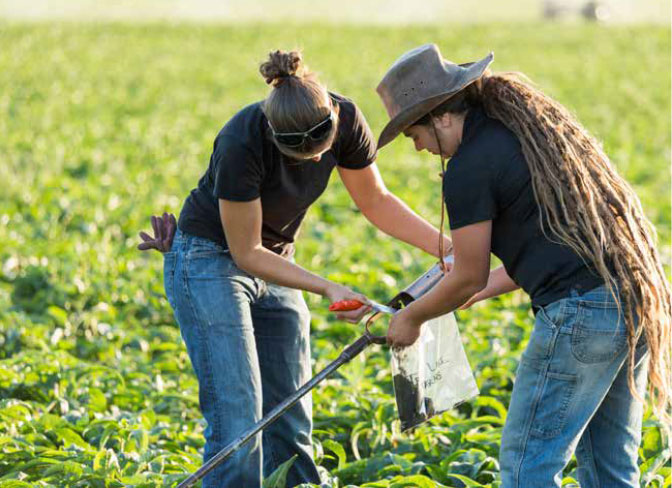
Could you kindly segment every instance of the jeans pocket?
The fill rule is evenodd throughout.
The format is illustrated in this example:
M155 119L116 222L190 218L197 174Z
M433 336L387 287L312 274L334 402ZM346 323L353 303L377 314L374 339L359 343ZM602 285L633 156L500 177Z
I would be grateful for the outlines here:
M190 247L185 256L186 273L189 278L212 278L231 277L240 274L240 270L236 266L230 253L224 250L208 249L198 247L194 248Z
M175 309L174 294L174 281L176 261L176 252L167 252L163 254L164 262L164 288L166 295L168 301L172 308Z
M627 335L624 323L624 318L615 301L611 300L604 300L594 301L582 300L578 302L577 320L572 332L571 345L572 353L577 360L583 363L590 364L612 361L623 351L627 344Z
M524 352L522 358L528 360L536 361L548 359L551 355L554 339L557 333L558 328L549 316L546 310L543 307L538 310L533 329L530 335L530 339Z
M556 373L548 371L545 376L541 394L536 409L531 427L531 434L537 437L546 438L550 438L556 436L564 429L567 419L567 414L575 391L577 379L575 375Z
M216 241L209 239L200 237L192 236L187 249L187 254L189 257L196 256L211 255L224 254L228 254L229 250Z

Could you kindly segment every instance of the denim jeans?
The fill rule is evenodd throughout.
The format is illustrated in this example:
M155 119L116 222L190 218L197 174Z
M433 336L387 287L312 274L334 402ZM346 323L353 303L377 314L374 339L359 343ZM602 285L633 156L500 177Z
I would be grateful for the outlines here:
M295 391L310 378L309 312L300 291L270 284L248 274L237 267L228 251L213 241L186 234L178 230L170 252L164 254L164 285L199 383L200 408L206 421L204 462L209 459L255 423L272 408ZM248 488L261 487L263 477L269 475L281 464L297 453L298 457L288 477L288 487L305 482L319 483L319 474L312 458L311 432L312 426L312 405L310 395L306 397L204 478L203 488L243 487Z
M627 346L625 322L616 302L602 285L581 295L573 289L570 296L538 309L534 327L517 372L500 448L500 464L503 488L537 488L560 487L563 469L575 452L578 465L576 473L582 488L613 487L639 487L638 455L644 405L635 399L628 388L627 367ZM648 350L643 336L636 348L635 383L638 392L643 399L646 387Z

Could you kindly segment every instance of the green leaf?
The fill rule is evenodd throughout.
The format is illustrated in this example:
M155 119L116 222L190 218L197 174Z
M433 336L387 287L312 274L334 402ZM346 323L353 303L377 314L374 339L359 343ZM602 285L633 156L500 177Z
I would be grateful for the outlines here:
M647 459L659 453L663 450L663 446L662 437L659 428L647 428L643 436L642 443L643 457Z
M34 486L26 482L17 480L6 480L4 481L0 481L0 488L31 488Z
M71 445L75 445L84 449L89 450L93 450L92 446L82 439L81 436L71 429L66 427L60 427L54 430L54 431L58 439L63 442L66 447Z
M286 478L289 471L292 466L298 457L298 455L295 455L287 461L281 464L269 477L264 480L263 484L263 488L286 488Z
M343 447L339 444L332 440L328 439L322 442L323 447L328 449L335 453L338 458L338 465L337 469L342 469L346 464L346 453Z
M97 388L89 388L89 396L88 403L91 410L95 412L104 412L107 408L107 401L105 396L101 390Z
M63 309L57 306L52 305L47 308L47 312L49 316L50 316L55 320L57 324L61 326L65 326L68 320L68 316L67 312Z
M446 476L457 479L462 482L465 486L469 488L474 487L478 488L479 487L483 487L485 486L473 480L472 479L462 475L450 473L446 473Z
M84 471L84 466L76 462L72 461L64 461L52 466L43 472L42 476L46 479L55 475L59 479L63 479L63 477L69 478L70 477L80 478Z
M439 481L444 484L449 482L446 472L438 466L429 464L425 466L425 468L431 477L435 480Z
M425 476L421 475L411 475L413 476L398 477L393 479L388 488L443 488L443 485Z
M474 407L487 407L492 409L496 411L501 419L505 419L507 415L507 410L505 406L501 402L495 398L488 396L478 396L474 401Z
M94 471L99 471L103 466L105 458L106 453L106 449L100 449L96 454L94 458L92 466Z

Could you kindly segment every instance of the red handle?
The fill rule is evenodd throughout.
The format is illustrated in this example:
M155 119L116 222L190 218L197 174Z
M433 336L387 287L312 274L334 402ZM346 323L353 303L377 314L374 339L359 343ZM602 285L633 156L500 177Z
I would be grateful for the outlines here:
M357 300L343 300L336 302L332 303L329 307L329 311L335 312L344 311L348 311L357 310L365 304Z

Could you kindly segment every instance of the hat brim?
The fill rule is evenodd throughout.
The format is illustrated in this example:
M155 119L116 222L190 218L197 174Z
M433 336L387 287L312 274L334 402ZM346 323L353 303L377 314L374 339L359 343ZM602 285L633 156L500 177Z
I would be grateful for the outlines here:
M398 114L386 124L379 137L377 145L377 149L379 150L397 137L398 135L445 101L477 80L482 76L494 57L492 53L478 62L472 63L468 63L461 65L469 68L470 72L461 85L448 91L423 100L404 110Z

